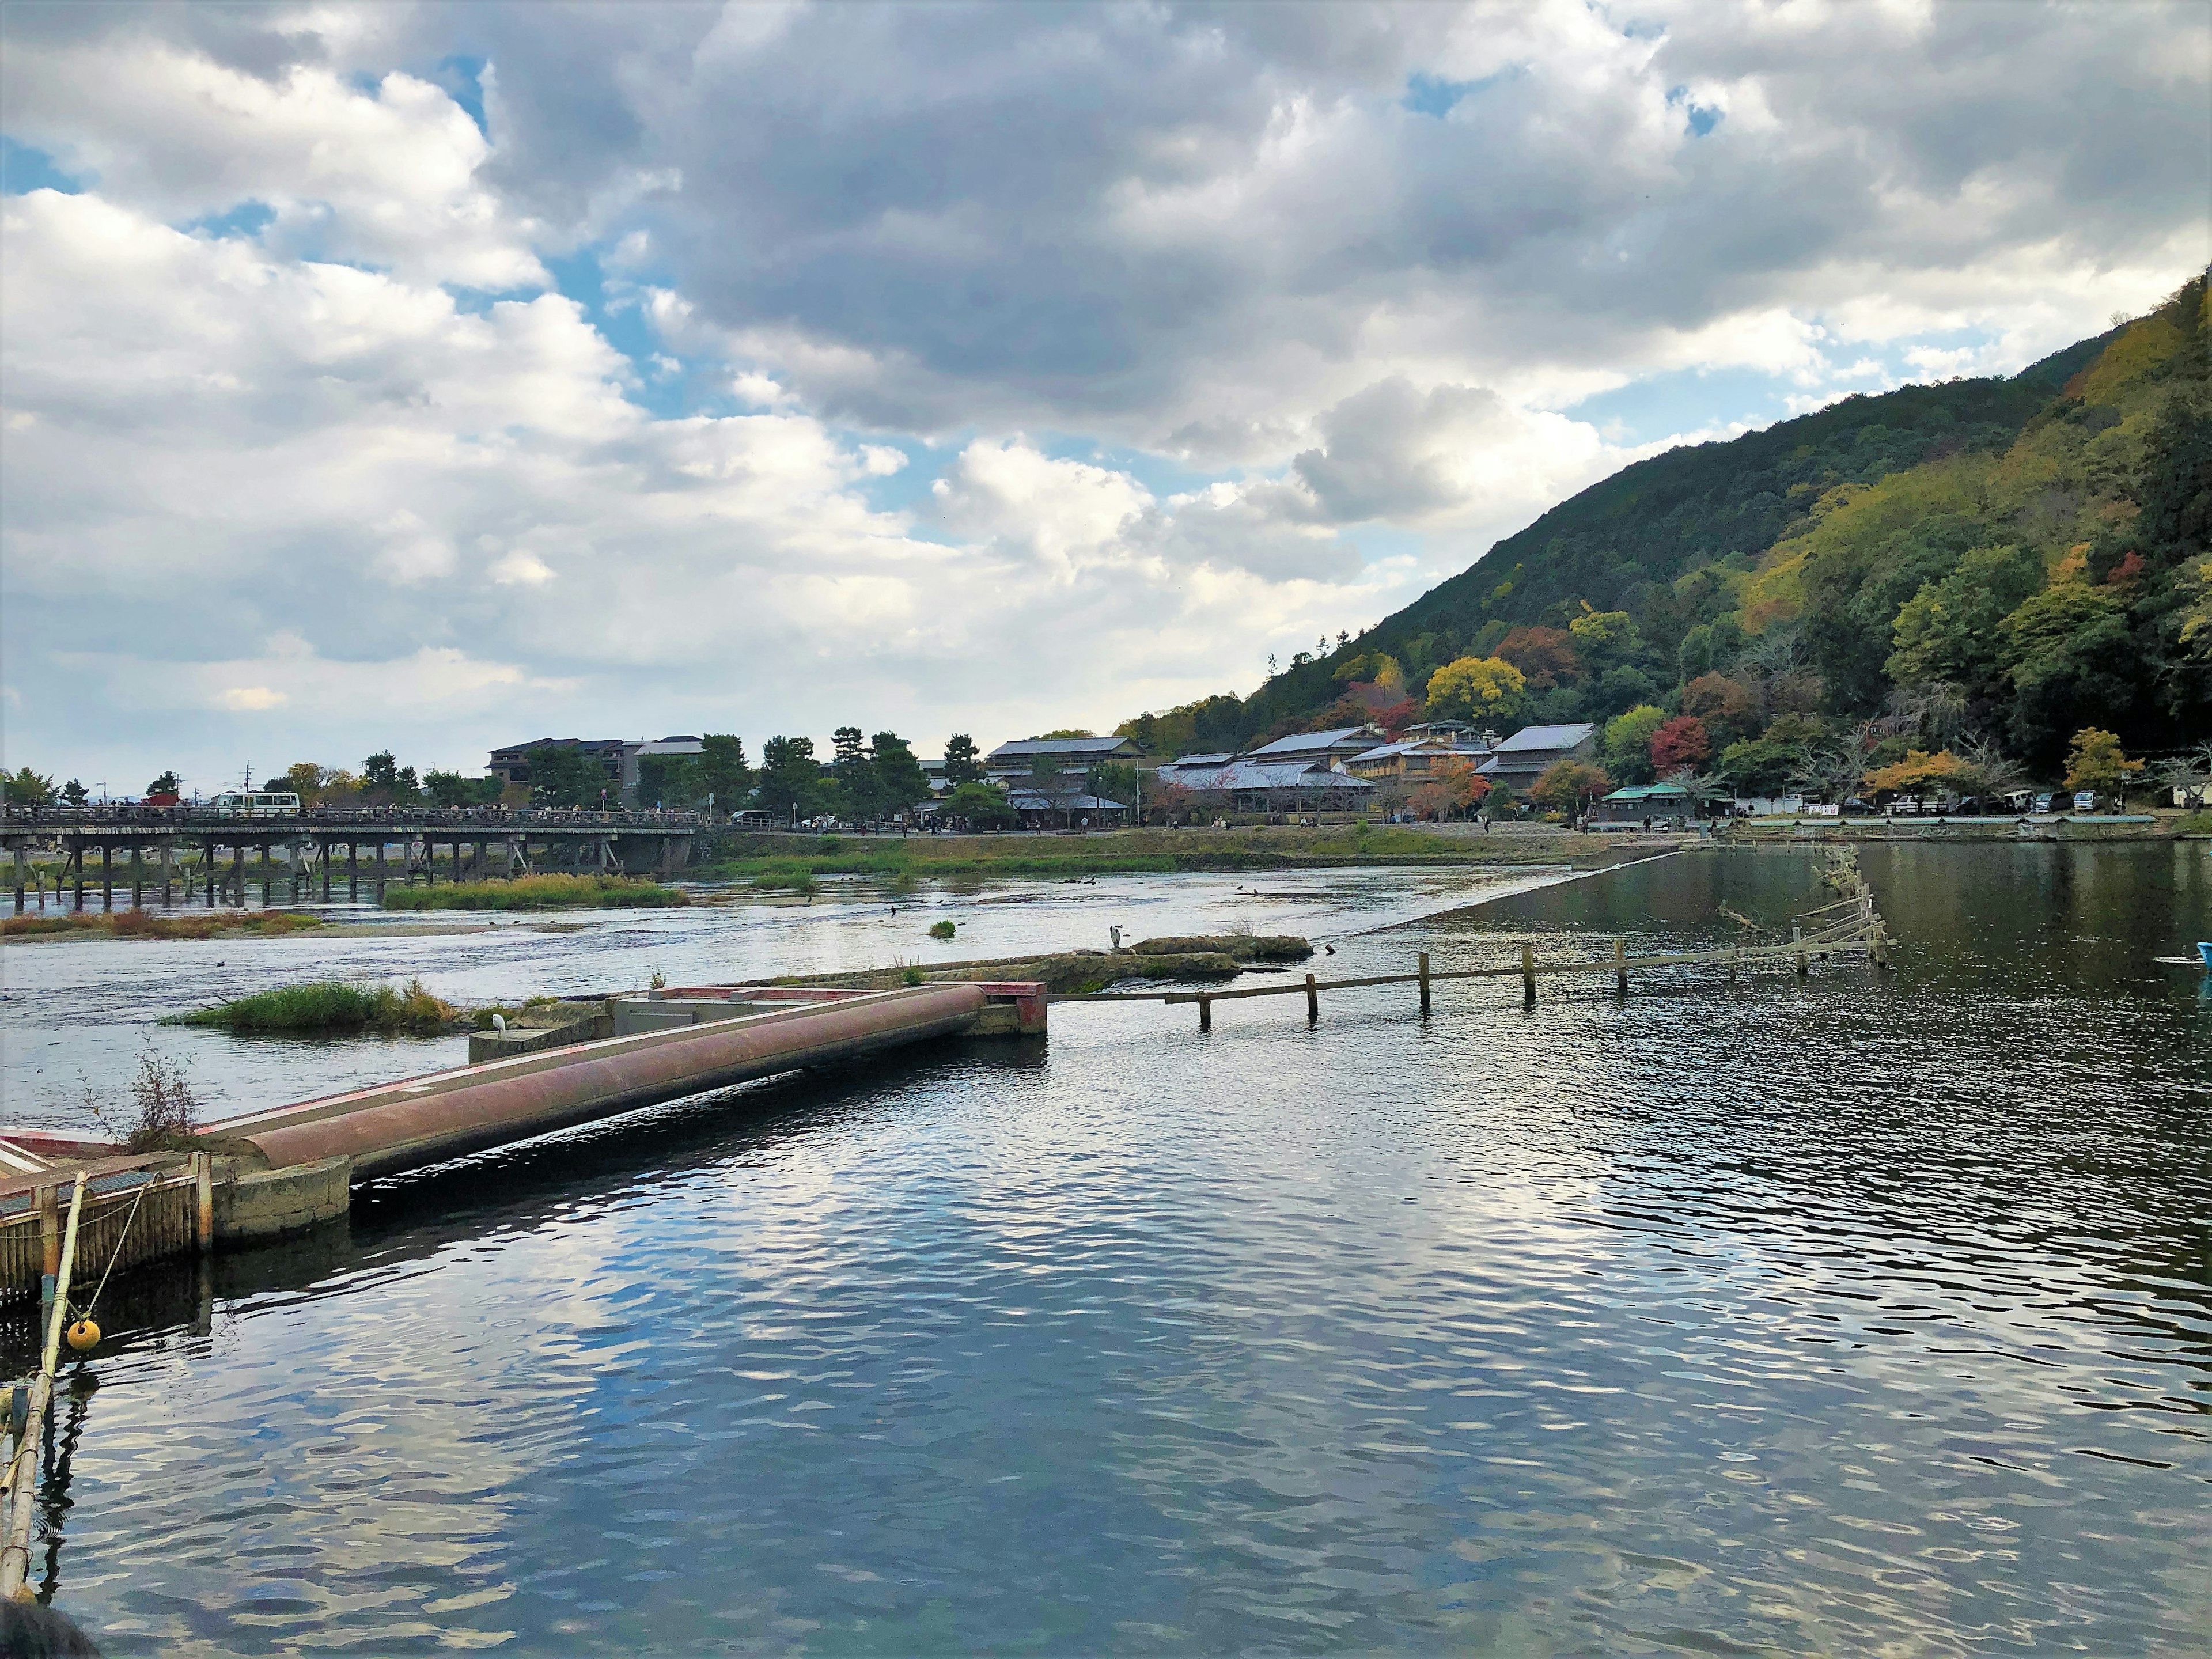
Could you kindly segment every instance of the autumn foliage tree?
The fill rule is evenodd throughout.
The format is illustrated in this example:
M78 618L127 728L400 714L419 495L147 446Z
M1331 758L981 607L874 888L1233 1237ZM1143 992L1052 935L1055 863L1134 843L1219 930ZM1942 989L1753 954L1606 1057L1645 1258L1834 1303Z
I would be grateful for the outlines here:
M1751 689L1740 681L1709 672L1690 681L1682 690L1681 708L1683 714L1699 720L1709 733L1718 733L1723 742L1736 741L1756 733L1759 725L1757 698Z
M1437 669L1428 683L1426 708L1431 718L1503 721L1515 717L1522 707L1528 682L1519 668L1496 656L1486 658L1462 657Z
M1530 690L1544 690L1582 678L1582 664L1575 650L1573 637L1566 629L1538 626L1522 626L1509 630L1499 641L1494 654L1520 669Z
M1980 769L1946 748L1932 753L1911 749L1902 760L1865 772L1863 785L1870 791L1911 794L1930 789L1946 790L1963 794L1979 792L1985 781Z
M1651 738L1650 753L1655 771L1662 776L1678 769L1700 767L1712 754L1711 740L1704 722L1693 715L1680 715L1667 720L1656 730Z
M2126 757L2116 734L2096 727L2084 727L2075 733L2067 758L2066 787L2075 790L2093 790L2100 794L2120 797L2133 777L2143 769L2143 762Z
M1546 769L1532 787L1531 799L1542 806L1572 817L1590 801L1607 793L1613 787L1611 779L1601 769L1570 759L1562 759Z
M1410 804L1421 817L1439 819L1468 811L1480 805L1491 792L1490 782L1478 775L1471 762L1455 757L1443 759L1433 769L1428 781L1413 793Z

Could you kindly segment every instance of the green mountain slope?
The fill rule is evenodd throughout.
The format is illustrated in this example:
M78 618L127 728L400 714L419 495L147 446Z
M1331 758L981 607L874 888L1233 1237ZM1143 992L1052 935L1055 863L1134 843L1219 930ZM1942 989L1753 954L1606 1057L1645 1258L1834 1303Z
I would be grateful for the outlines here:
M1297 659L1248 699L1218 698L1124 726L1156 750L1231 744L1382 708L1403 692L1417 707L1435 670L1457 658L1502 656L1526 672L1527 689L1511 705L1470 711L1504 718L1607 720L1632 708L1703 720L1717 763L1728 744L1765 744L1764 782L1778 781L1785 749L1798 757L1849 740L1868 752L1979 742L2048 775L2080 726L2116 729L2130 749L2169 749L2212 734L2212 568L2204 556L2212 507L2212 405L2206 398L2206 283L2197 277L2150 315L2068 348L2008 380L1958 380L1850 398L1741 439L1677 449L1630 466L1570 499L1394 616L1323 657Z

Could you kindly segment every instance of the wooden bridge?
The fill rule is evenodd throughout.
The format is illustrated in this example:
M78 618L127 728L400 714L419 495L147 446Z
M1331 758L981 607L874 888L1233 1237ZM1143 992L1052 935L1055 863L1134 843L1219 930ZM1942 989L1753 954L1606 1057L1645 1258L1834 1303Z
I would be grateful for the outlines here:
M204 884L206 902L246 903L249 881L259 881L264 905L283 887L294 901L312 897L380 896L387 880L435 882L441 848L451 848L447 867L454 880L517 876L545 868L671 875L688 862L693 837L713 820L689 812L385 808L308 809L293 815L247 817L203 807L8 807L0 817L0 848L9 853L15 912L24 912L34 848L58 848L63 860L57 890L74 890L74 909L86 909L88 889L97 888L102 909L112 910L118 885L128 887L131 908L140 908L149 889L167 906L181 884L187 898ZM248 853L258 853L258 870L248 868Z
M1630 957L1622 939L1615 938L1609 956L1579 955L1540 960L1534 943L1522 943L1518 964L1432 971L1428 952L1417 952L1415 971L1322 981L1310 972L1299 981L1222 990L1104 992L1054 996L1052 1002L1196 1004L1200 1030L1211 1030L1212 1006L1218 1002L1275 996L1304 995L1309 1024L1319 1021L1321 993L1359 990L1394 985L1417 985L1419 1013L1431 1012L1432 986L1443 981L1520 977L1525 1006L1534 1006L1539 976L1585 974L1613 975L1618 994L1628 993L1631 972L1697 964L1721 968L1730 980L1757 967L1790 963L1800 977L1808 975L1813 960L1861 955L1880 971L1888 966L1889 938L1857 863L1856 849L1849 845L1830 848L1826 883L1842 896L1798 915L1789 939L1703 950Z

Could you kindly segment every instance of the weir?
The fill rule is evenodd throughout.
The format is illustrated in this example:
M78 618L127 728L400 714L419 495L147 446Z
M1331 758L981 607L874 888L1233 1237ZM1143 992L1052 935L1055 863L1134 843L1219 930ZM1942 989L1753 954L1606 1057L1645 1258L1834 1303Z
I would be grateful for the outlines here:
M1038 984L929 984L888 991L707 987L659 991L637 1001L684 1012L686 1022L486 1062L256 1114L222 1124L222 1133L248 1141L277 1167L340 1156L349 1158L356 1180L393 1174L672 1099L801 1067L841 1062L938 1036L1043 1034L1045 988ZM729 1017L699 1021L700 1005L732 1008Z
M16 1132L0 1133L0 1299L51 1297L60 1240L56 1203L62 1188L82 1176L88 1267L124 1267L300 1231L347 1213L350 1186L731 1085L808 1067L839 1064L938 1037L1043 1036L1047 987L1033 981L967 982L882 988L708 986L659 989L609 1001L613 1033L258 1112L209 1126L204 1133L228 1152L131 1154L115 1146Z

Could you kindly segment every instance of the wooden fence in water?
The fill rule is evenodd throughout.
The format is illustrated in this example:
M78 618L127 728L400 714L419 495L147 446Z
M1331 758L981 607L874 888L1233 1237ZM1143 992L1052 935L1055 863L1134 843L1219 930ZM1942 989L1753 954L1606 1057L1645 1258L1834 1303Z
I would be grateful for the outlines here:
M173 1170L131 1172L96 1177L89 1182L79 1221L76 1271L82 1279L204 1249L204 1181L198 1168L188 1163ZM0 1215L0 1303L39 1299L57 1267L62 1237L60 1211L69 1182L37 1188L24 1207Z
M1321 993L1408 984L1418 985L1419 1011L1431 1012L1432 986L1439 981L1520 977L1525 1005L1534 1005L1540 975L1613 974L1619 993L1627 992L1631 971L1702 964L1723 968L1731 980L1746 969L1786 961L1802 977L1813 960L1862 953L1879 969L1887 967L1888 938L1851 846L1831 848L1826 881L1842 895L1835 902L1801 913L1790 940L1629 957L1624 939L1613 939L1611 956L1540 960L1532 942L1522 944L1518 965L1432 970L1427 951L1418 953L1415 971L1322 981L1309 972L1303 981L1216 990L1103 992L1054 996L1051 1002L1109 1003L1149 1001L1198 1006L1200 1030L1211 1030L1212 1005L1221 1001L1303 994L1310 1023L1319 1019ZM1802 923L1824 915L1834 917L1808 933Z

